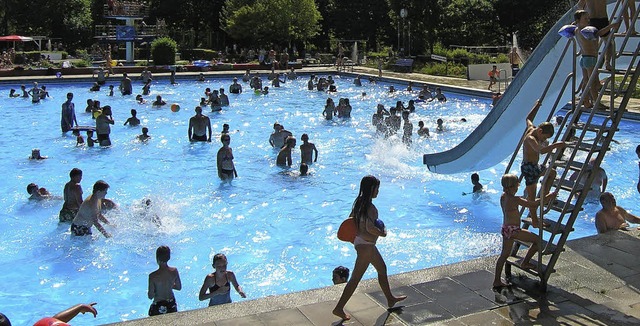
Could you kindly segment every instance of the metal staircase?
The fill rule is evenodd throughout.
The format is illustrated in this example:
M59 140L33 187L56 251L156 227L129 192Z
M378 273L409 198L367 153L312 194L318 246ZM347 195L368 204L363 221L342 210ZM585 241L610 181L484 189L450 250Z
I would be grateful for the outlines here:
M577 48L575 40L570 38L557 65L562 62L564 56L573 56L573 73L568 76L556 76L555 71L540 99L546 105L552 101L545 98L553 78L565 78L563 88L552 104L553 108L545 121L550 121L564 105L559 101L564 92L571 92L571 102L569 111L557 129L553 142L564 141L571 143L565 149L550 153L541 158L544 164L557 170L551 191L557 191L558 195L555 201L548 203L542 202L538 210L539 219L547 225L538 229L540 248L536 259L531 259L536 269L525 269L520 266L520 257L518 251L523 247L530 247L532 243L516 242L505 267L506 276L511 277L511 268L515 267L540 278L541 289L546 290L547 282L561 253L591 187L597 171L609 148L640 74L638 55L640 48L640 42L628 42L632 38L640 38L637 34L629 35L615 31L604 39L596 67L602 67L604 62L604 54L610 46L615 48L614 39L618 46L612 64L612 70L595 69L583 91L584 96L578 100L577 95L579 89L576 71L577 62L576 58ZM584 108L583 102L590 89L590 85L602 77L602 86L592 108ZM622 22L621 12L626 9L627 1L637 7L635 0L617 0L610 21ZM519 154L523 141L521 140L504 173L510 173L515 159ZM532 221L530 217L522 219L522 229L530 229ZM634 17L629 18L634 26L640 10L636 9ZM548 169L542 180L542 185L547 181L551 169ZM539 189L538 198L545 198L544 189ZM604 114L604 118L595 116ZM520 213L529 211L524 209Z

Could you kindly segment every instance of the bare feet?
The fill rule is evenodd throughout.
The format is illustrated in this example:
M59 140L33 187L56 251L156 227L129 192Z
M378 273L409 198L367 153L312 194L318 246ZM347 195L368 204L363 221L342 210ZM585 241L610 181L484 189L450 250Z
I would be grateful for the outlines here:
M339 317L343 320L350 320L351 316L347 314L342 310L336 308L331 312L335 315Z
M510 286L510 284L509 283L505 283L500 280L499 282L494 282L493 285L493 289L501 288Z
M405 300L408 297L405 295L401 295L403 296L393 297L390 301L388 298L388 307L390 308L392 307L398 302Z
M520 267L523 269L535 269L536 267L535 265L529 262L525 262L521 261L520 263Z

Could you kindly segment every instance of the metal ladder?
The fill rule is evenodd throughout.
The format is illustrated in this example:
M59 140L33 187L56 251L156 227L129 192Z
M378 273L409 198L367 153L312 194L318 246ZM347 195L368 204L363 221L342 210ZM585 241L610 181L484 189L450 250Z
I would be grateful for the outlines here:
M515 241L511 255L506 262L505 271L507 277L511 277L512 266L539 277L541 290L546 290L548 280L561 253L589 191L597 173L591 173L599 168L609 148L640 74L638 55L640 43L629 47L629 38L640 36L623 33L612 33L603 41L604 47L598 58L597 68L604 64L604 54L613 44L614 38L620 42L620 50L615 53L612 64L612 70L594 69L583 92L584 96L577 101L576 60L577 47L574 38L570 39L541 98L543 101L553 78L563 78L556 75L557 68L566 55L573 55L573 72L566 77L563 87L553 104L553 108L546 121L550 120L560 108L560 99L565 91L571 91L571 108L560 125L553 141L565 141L573 143L564 149L547 154L543 163L558 170L551 189L559 194L554 202L546 203L542 200L538 212L539 220L549 225L538 228L539 241L540 245L536 260L532 259L535 269L525 269L520 266L520 257L518 252L521 247L530 247L532 243ZM583 102L590 89L591 82L599 80L600 74L606 74L603 85L598 94L597 100L593 102L593 108L584 108ZM626 9L627 1L637 4L634 0L618 0L612 13L611 21L622 22L621 12ZM505 173L509 173L515 159L518 155L524 139L524 136L513 154ZM627 58L630 65L622 69L616 69L616 62L621 58ZM533 224L530 217L522 219L522 229L528 229ZM606 117L600 123L593 119L596 113L606 113ZM640 10L636 9L635 16L629 19L634 26ZM549 177L550 167L542 179L543 186ZM545 198L544 189L539 189L538 198ZM607 107L606 111L598 110L601 105ZM571 174L577 174L574 180L570 180ZM609 95L606 100L602 95ZM571 88L567 89L570 82ZM522 209L521 214L526 211Z

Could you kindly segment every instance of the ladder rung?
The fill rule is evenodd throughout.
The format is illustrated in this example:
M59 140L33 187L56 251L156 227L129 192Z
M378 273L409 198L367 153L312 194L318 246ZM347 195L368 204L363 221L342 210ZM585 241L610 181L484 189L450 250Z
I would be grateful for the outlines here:
M545 240L543 240L541 246L544 249L542 253L544 255L548 255L552 254L556 251L558 247L556 245ZM514 242L520 244L520 245L528 248L532 246L533 243L520 240L514 238ZM564 251L564 248L561 250Z
M583 143L575 144L571 144L566 147L571 148L573 148L578 150L585 151L590 152L588 151L598 152L603 150L603 148L601 145L591 144L593 143L581 142Z
M575 181L570 180L566 179L560 181L560 183L558 179L554 180L553 185L567 191L571 191L573 188L575 184Z
M522 258L518 256L511 256L507 258L506 264L517 267L518 268L522 270L535 276L540 276L537 269L524 269L520 266L520 262ZM544 274L545 274L548 267L547 265L543 264L540 267L540 271ZM529 260L533 265L537 265L537 261L533 259ZM555 272L554 268L550 271Z
M549 225L542 228L546 231L550 233L557 234L563 233L567 227L563 224L559 223L556 221L548 219L544 219L544 223ZM532 221L530 217L529 217L522 219L523 224L526 225L531 225ZM572 229L569 231L573 231L573 227Z
M635 54L635 52L629 51L621 51L623 52L618 52L617 57L624 56L634 56Z
M617 68L619 69L614 69L615 74L618 75L624 75L628 70L630 74L633 74L635 71L635 69L625 69ZM598 68L598 72L602 74L611 74L611 71L603 68L599 69Z
M572 212L575 208L574 204L567 203L563 201L555 199L557 200L551 205L551 209L552 209L559 212L564 213ZM580 211L584 208L580 207Z
M614 33L614 36L617 37L625 37L628 35L625 33ZM630 34L629 37L631 38L635 38L640 37L640 34L636 33L634 34Z
M604 132L608 132L612 129L611 128L610 126L602 126L602 124L590 124L578 123L580 124L575 124L573 125L575 129L586 130L592 132L596 132L596 133L602 130Z

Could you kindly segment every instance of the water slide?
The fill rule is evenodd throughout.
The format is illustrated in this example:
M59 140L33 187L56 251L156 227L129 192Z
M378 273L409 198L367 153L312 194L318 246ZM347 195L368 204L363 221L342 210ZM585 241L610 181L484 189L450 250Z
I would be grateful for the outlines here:
M475 171L486 169L499 163L512 154L519 142L526 126L526 117L536 100L540 98L557 64L568 41L556 32L563 26L572 22L574 9L567 12L551 29L542 40L505 92L502 98L481 123L468 137L455 147L443 152L424 155L423 162L431 172L446 174ZM548 117L555 101L559 94L566 77L572 72L573 61L572 56L568 54L563 60L534 121L535 125L542 122ZM570 87L561 95L559 103L567 103L571 97ZM612 13L616 1L609 1L608 11ZM578 78L582 78L580 72Z

